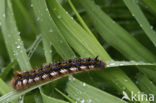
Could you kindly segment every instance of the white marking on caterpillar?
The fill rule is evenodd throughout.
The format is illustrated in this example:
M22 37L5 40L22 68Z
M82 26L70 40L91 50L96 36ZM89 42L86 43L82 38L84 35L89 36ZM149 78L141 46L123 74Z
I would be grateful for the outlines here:
M55 72L51 72L50 75L53 76L57 75L59 73Z
M46 74L45 74L41 77L44 79L45 79L49 76Z
M81 69L86 69L88 67L86 66L80 66Z
M24 79L23 82L24 85L27 84L27 79Z
M94 65L90 65L89 67L90 69L94 68Z
M29 79L28 82L28 83L32 83L33 81L33 79Z
M70 70L72 71L76 71L78 69L75 67L71 67Z
M35 77L34 80L37 81L41 79L39 77Z
M66 73L67 71L67 69L61 69L60 72L62 73Z

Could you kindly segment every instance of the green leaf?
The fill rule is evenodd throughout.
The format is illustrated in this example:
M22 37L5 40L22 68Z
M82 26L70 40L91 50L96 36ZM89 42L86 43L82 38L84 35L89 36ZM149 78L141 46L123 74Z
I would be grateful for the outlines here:
M91 1L87 0L83 1L84 0L79 0L79 1L86 10L92 22L99 33L105 41L106 41L120 52L126 57L131 60L142 61L154 62L156 61L156 57L147 49L142 45L133 37L124 29L114 21L104 12ZM144 68L142 68L141 71L142 71L148 75L149 77L155 81L156 81L155 72L156 71L151 71Z
M149 6L151 8L150 12L152 9L152 13L153 11L156 16L156 8L155 4L156 6L156 1L154 0L143 0L145 4Z
M82 7L80 9L82 10L81 15L85 18L84 20L88 25L92 29L87 31L86 27L81 27L75 20L71 19L70 15L66 14L66 11L61 6L65 7L68 12L70 12L68 2L64 1L61 2L62 6L57 2L55 0L51 0L50 3L46 0L43 1L39 0L34 2L33 4L29 3L32 1L20 1L22 5L10 0L13 4L14 13L11 11L14 15L8 18L17 17L16 22L21 25L17 25L21 33L20 37L22 37L25 46L28 47L34 40L34 35L33 37L34 32L33 27L28 23L34 19L35 25L39 27L37 32L41 34L40 38L35 40L33 44L38 45L43 39L44 47L44 52L40 44L38 49L37 47L37 52L34 53L36 46L31 46L31 53L27 55L31 56L34 52L33 59L32 57L31 62L34 66L39 65L42 63L44 57L46 57L47 62L51 62L50 43L53 45L53 56L55 61L62 59L69 59L75 57L75 53L79 57L94 57L99 56L100 60L107 62L107 67L105 71L101 70L93 72L94 78L90 77L88 72L86 76L82 74L84 77L79 76L78 78L84 81L90 80L87 82L98 87L105 87L105 83L107 86L106 91L108 90L110 94L111 93L116 94L116 96L122 96L123 90L130 96L130 92L133 91L136 93L141 92L131 80L128 76L132 77L135 75L131 74L127 75L117 67L129 65L131 65L127 68L131 70L132 66L142 66L147 68L144 70L150 70L149 75L155 76L155 63L144 63L147 62L155 62L155 59L150 61L150 55L154 57L150 52L143 49L141 52L146 52L141 54L146 54L146 55L137 59L133 58L137 61L145 61L139 64L138 62L114 61L108 61L112 59L111 58L104 49L100 43L103 44L103 40L97 35L94 36L93 33L87 32L92 30L96 35L97 33L90 23L94 20L90 21L86 15L86 13ZM123 26L126 26L126 30L132 29L132 32L138 28L135 25L136 22L132 19L132 16L126 14L127 10L123 2L121 1L116 1L112 2L108 0L94 0L100 4L100 7L110 13L109 17L110 16ZM38 89L34 91L34 89L53 81L48 81L48 82L33 86L27 89L19 91L14 91L0 97L0 102L7 102L12 100L26 93L25 97L27 103L31 101L34 103L39 101L42 103L42 97L47 100L43 100L46 102L52 99L54 101L53 97L61 97L56 93L51 93L51 91L42 92L45 96L41 97L41 93L37 92L38 96L34 95ZM2 31L1 35L5 30L5 33L10 33L10 25L4 17L8 17L7 15L3 16L3 12L8 10L7 6L7 2L4 0L0 0L0 25ZM3 55L0 51L0 62L2 59L2 63L0 63L0 68L6 66L9 61L4 46L2 48ZM10 42L10 49L9 46L6 47L11 55L10 58L16 59L13 52L12 47L13 42L15 42L13 38L6 37L5 42ZM26 20L26 18L22 12L23 12L20 6L27 9L28 13L24 13L26 14L30 21ZM58 43L54 44L53 42L59 42L60 38L63 38L64 42L67 47L64 47L64 44ZM58 85L63 82L57 81L60 83L56 86L64 90L65 85ZM73 0L75 7L80 6L76 0ZM115 55L114 50L112 51L108 50L109 55ZM150 14L147 13L149 19L154 21L154 17L149 17ZM100 81L90 82L91 78L96 80L100 79ZM53 33L49 33L51 26L54 32ZM36 19L29 18L34 16L33 11L35 13ZM0 40L1 45L3 45L3 41L4 40ZM146 47L150 48L149 45L145 43ZM143 40L139 34L139 40ZM9 79L10 75L9 75L4 79ZM6 68L7 72L9 73L10 68L8 69ZM112 91L117 88L118 88L116 92ZM144 92L146 88L140 90ZM127 23L130 23L130 26L127 26ZM126 53L129 50L124 49ZM46 90L49 90L49 88L43 88ZM145 83L149 84L150 80ZM110 80L104 83L106 78L106 80ZM43 52L46 54L43 57ZM141 101L142 103L147 102L145 101ZM15 20L11 19L10 21L15 21ZM119 53L118 57L122 55ZM145 58L147 54L149 57ZM114 66L116 68L109 68ZM103 93L105 91L99 90ZM94 37L97 36L98 40ZM153 49L150 50L154 53ZM127 54L128 55L135 55L133 54ZM43 22L39 21L43 19ZM125 19L127 21L121 21ZM133 20L135 23L131 23ZM58 39L54 37L60 37ZM113 58L118 59L117 58L112 56ZM111 81L113 84L109 84ZM109 91L108 89L114 89ZM88 96L92 96L89 93ZM107 5L102 5L103 3ZM47 5L48 3L49 11ZM2 36L7 36L6 34ZM136 72L133 68L132 70ZM7 74L4 72L5 76ZM54 87L49 87L54 89ZM21 13L22 17L20 18ZM112 12L112 8L114 12ZM4 25L8 23L8 25ZM117 12L119 11L119 14ZM34 34L40 34L36 33ZM114 38L113 37L112 42Z
M31 65L30 65L28 57L22 41L20 37L19 32L16 26L16 22L14 18L13 10L12 9L12 5L10 1L11 0L6 0L5 3L6 3L6 7L1 9L3 9L3 12L1 12L1 15L5 16L1 19L2 21L2 28L3 36L5 40L8 50L8 51L12 51L10 53L10 57L13 58L12 56L14 56L17 60L20 66L21 70L29 70L31 69ZM4 4L4 2L1 3Z
M0 85L1 83L0 88L0 94L4 94L3 95L11 91L11 90L4 81L0 78Z
M139 91L141 95L142 93L140 91L133 82L129 82L131 81L130 78L126 77L128 76L123 73L125 72L121 72L120 68L119 70L110 68L111 69L107 69L107 71L103 73L102 72L98 72L100 77L105 78L110 81L113 81L111 82L115 85L116 89L117 87L118 89L123 96L123 92L125 92L131 99L132 97L131 92L133 91L134 94L136 94L137 101L139 98L138 99L139 95L138 93ZM141 101L139 102L141 103L150 103L144 99L146 98L142 98L145 100Z
M76 103L75 102L74 100L70 98L62 92L56 88L54 89L58 92L69 101L72 103Z
M0 88L0 94L4 95L5 94L6 94L11 91L11 90L4 81L0 78L0 85L1 83ZM16 103L18 101L16 100L15 100L10 103Z
M37 34L38 32L38 31L33 22L32 19L31 19L29 14L26 10L22 4L20 0L13 0L13 1L16 5L16 6L19 10L23 16L26 21L28 22L32 29L33 33Z
M39 90L38 90L36 94L34 96L35 102L38 103L43 103L42 97Z
M48 42L46 38L46 36L45 38L43 34L42 37L42 39L44 50L46 61L47 63L51 63L52 61L52 57L51 50L52 52L51 47L49 40Z
M32 44L27 50L29 59L30 59L39 45L41 41L41 35L37 35L39 36L36 36L36 38L34 42Z
M71 76L70 78L69 76L70 79L67 84L65 91L66 89L66 91L69 95L71 97L77 101L77 102L81 102L82 103L82 102L91 103L89 102L96 103L102 103L100 102L109 103L125 103L125 101L123 101L120 99L101 90L95 88L85 83L81 82L80 81L76 79Z
M2 32L4 33L3 36L3 37L5 40L5 44L8 51L8 53L10 57L11 61L12 60L14 59L14 55L12 54L14 54L12 48L12 43L8 36L10 35L8 35L9 33L7 26L7 23L5 22L6 20L6 12L5 8L6 0L1 0L0 3L0 20ZM5 34L7 35L4 35Z
M155 32L151 27L148 21L139 7L136 2L136 0L123 0L133 16L134 16L137 21L146 34L149 38L153 44L153 46L154 44L156 48L156 38L155 40L156 36L156 33Z
M92 34L89 36L93 36L92 32L90 30L85 23L81 17L72 3L71 0L68 0L68 2L75 14L83 27L89 34Z
M59 54L63 59L71 58L75 57L75 55L71 48L69 46L64 38L61 34L61 33L55 24L49 13L48 8L47 8L45 0L40 0L40 2L37 0L32 0L33 7L35 14L37 18L37 20L39 23L39 24L41 31L42 37L44 41L44 45L46 40L47 41L49 42L47 43L49 47L50 45L48 43L50 43L51 42L54 47ZM50 59L50 58L52 56L49 55L45 56ZM45 45L44 49L45 48L50 48ZM47 49L46 52L48 52L51 50ZM50 56L49 58L48 56L49 56Z
M100 59L105 60L109 60L111 59L103 48L96 39L95 37L91 36L80 27L80 25L75 22L69 15L59 4L56 0L48 0L48 6L51 14L54 19L55 22L58 27L63 33L62 33L63 35L69 43L75 50L80 56L85 57L94 57L98 55ZM135 91L136 94L139 91L135 84L129 79L129 77L124 74L121 70L117 70L115 71L113 70L112 72L108 72L108 73L108 75L104 77L105 76L100 76L104 79L106 78L108 79L114 83L116 83L116 81L112 79L114 78L113 76L115 76L119 81L120 85L116 85L117 88L121 88L120 93L123 89L122 88L126 88L129 93L132 91ZM126 84L119 78L123 78L127 79L127 81L128 85L124 85ZM96 73L98 74L95 75L105 75L106 72L101 72L101 74ZM114 38L110 38L113 39L114 41ZM86 0L85 1L82 2L86 2ZM86 3L85 7L87 5ZM117 44L116 41L115 44ZM114 75L112 76L109 75ZM95 21L97 21L96 19ZM121 74L123 75L120 75Z
M153 83L153 82L148 79L145 75L140 73L140 74L137 75L137 83L141 90L143 90L145 93L150 94L156 95L156 87Z
M55 22L58 27L62 33L62 34L75 51L83 57L93 57L100 56L98 57L104 60L110 60L110 58L104 49L100 44L95 37L89 35L80 25L76 23L62 7L54 0L48 0L48 6L50 10L51 15Z
M47 28L49 26L45 27L42 26L46 26L42 24L43 22L42 21L43 19L45 24L48 23L49 23L50 19L49 21L45 18L49 18L50 17L44 14L42 14L41 16L41 14L42 10L44 13L45 11L45 7L41 6L42 8L38 8L39 3L41 5L41 4L44 5L40 2L36 3L36 1L32 0L32 4L35 6L33 6L35 14L36 14L37 21L38 21L41 27L40 26L41 31L42 41L44 49L45 56L47 63L50 63L52 60L51 47L50 42L51 41L47 40L47 35L51 35L50 34L50 31L46 31L48 30L44 28ZM43 15L45 16L43 17L42 15ZM45 33L46 35L44 35ZM44 11L43 10L44 8Z
M86 10L89 16L89 17L97 30L104 40L108 42L111 45L118 50L126 57L132 60L134 60L143 61L141 60L152 62L156 61L156 59L154 55L148 50L144 47L133 37L125 30L119 25L114 21L104 12L92 2L88 0L82 1L84 0L79 0L79 1Z
M44 94L41 88L40 91L43 101L43 103L68 103L62 100L56 99Z
M155 67L156 69L156 63L148 63L144 62L130 61L107 61L106 63L106 67L111 67L124 66L136 66L149 67L153 67L154 70L156 70ZM153 68L149 68L147 69L151 69Z
M29 59L30 59L38 46L41 41L41 38L39 34L36 39L32 45L27 49ZM0 78L5 79L6 79L7 76L10 71L11 71L12 67L15 67L13 66L17 65L17 61L15 60L14 60L8 64L5 68L4 71L3 70L0 74Z
M4 71L0 73L0 78L5 79L10 71L11 71L12 67L17 64L17 61L14 60L13 62L10 62L4 70Z

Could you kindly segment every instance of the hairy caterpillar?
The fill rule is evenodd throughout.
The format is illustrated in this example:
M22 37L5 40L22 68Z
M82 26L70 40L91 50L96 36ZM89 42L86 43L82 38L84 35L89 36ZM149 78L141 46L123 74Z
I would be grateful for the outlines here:
M106 63L100 60L99 61L97 57L95 58L88 58L70 59L65 61L52 64L47 65L40 68L35 69L30 71L19 72L15 72L15 77L11 80L11 84L14 89L19 90L27 88L35 84L38 84L46 81L53 80L59 77L65 76L69 74L73 74L79 72L93 70L100 68L103 69L106 67Z

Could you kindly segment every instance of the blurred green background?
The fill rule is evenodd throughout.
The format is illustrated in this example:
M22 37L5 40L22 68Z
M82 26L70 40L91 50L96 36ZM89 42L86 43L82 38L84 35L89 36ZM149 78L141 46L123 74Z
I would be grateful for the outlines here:
M156 0L26 0L0 0L0 85L0 102L6 102L10 101L16 103L16 102L33 103L64 103L68 102L75 103L118 103L127 101L133 103L137 102L146 103L150 103L150 101L145 98L143 100L139 100L139 96L136 97L136 100L121 100L124 90L130 98L132 91L138 95L143 93L156 95L156 85L155 87L156 79L155 70L152 66L144 67L132 66L108 68L104 71L100 70L77 74L74 74L73 77L67 77L48 83L44 86L38 85L23 91L17 92L13 90L9 83L10 80L13 76L13 71L21 71L34 69L43 65L73 58L78 58L93 57L99 56L99 59L107 62L112 60L119 61L123 60L126 61L137 61L155 63L156 59L156 35L155 31L156 27Z

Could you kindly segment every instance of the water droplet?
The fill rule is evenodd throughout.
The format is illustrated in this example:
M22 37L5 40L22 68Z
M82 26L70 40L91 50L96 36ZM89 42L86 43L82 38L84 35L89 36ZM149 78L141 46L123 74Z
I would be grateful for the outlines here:
M33 7L33 4L31 4L30 7Z
M134 14L131 15L134 16Z
M20 35L20 32L19 32L16 34Z
M16 56L18 55L18 53L14 51L12 52L14 52L13 55Z
M93 100L89 99L88 98L87 103L91 103L92 101Z
M65 13L68 14L68 12Z
M83 86L86 86L86 83L82 83Z
M70 77L69 75L68 80L72 80L70 81L74 80L73 81L76 79L71 76Z
M36 17L38 18L35 20L39 21L40 19L40 17Z
M50 46L52 46L52 42L50 42Z
M4 17L6 17L5 13L1 15Z
M125 64L121 63L118 65L122 66Z
M53 32L53 29L50 29L49 32Z
M73 20L73 17L70 18Z
M83 99L79 102L84 103L85 103L85 100Z
M56 17L59 19L61 19L61 16L59 15Z
M153 26L150 26L151 29L153 29Z
M48 11L48 8L46 8L45 11Z
M80 98L78 97L77 96L76 101L80 101Z
M131 60L130 63L135 63L135 61Z
M111 63L108 65L113 66L115 65L115 63Z
M125 79L123 80L126 82L129 80Z
M143 27L142 23L141 25L140 23L140 27Z
M20 48L20 45L18 45L17 48Z

